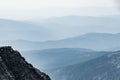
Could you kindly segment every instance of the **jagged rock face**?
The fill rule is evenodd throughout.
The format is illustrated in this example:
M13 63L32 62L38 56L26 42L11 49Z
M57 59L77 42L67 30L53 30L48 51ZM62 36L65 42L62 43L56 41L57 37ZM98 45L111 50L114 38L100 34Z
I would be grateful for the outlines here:
M23 57L22 57L18 51L14 51L11 47L7 46L9 47L1 47L0 50L0 80L50 80L49 76L44 73L39 71L38 69L34 68L31 64L27 63Z

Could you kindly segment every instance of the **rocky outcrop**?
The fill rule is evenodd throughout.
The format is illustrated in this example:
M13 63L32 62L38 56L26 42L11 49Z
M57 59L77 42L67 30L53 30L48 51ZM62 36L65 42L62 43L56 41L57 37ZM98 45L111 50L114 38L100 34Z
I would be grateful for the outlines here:
M14 50L9 46L5 47L1 47L0 50L0 80L50 80L49 76L35 68L30 64L26 62L24 58L21 56L19 52Z

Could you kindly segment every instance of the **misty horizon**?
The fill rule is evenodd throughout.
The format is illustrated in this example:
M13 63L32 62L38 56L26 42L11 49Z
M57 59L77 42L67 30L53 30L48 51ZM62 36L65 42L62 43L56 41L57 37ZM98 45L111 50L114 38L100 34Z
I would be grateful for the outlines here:
M0 3L0 46L4 46L0 48L0 80L120 80L120 0L1 0ZM46 76L44 76L44 71ZM28 61L29 63L25 62Z
M99 0L101 1L95 0L90 0L92 1L86 0L56 0L58 1L54 0L46 0L42 1L38 0L23 0L19 1L13 0L3 0L5 1L0 1L0 9L1 13L0 14L0 18L6 19L19 20L29 20L39 18L43 19L44 18L56 17L69 16L73 15L82 16L104 16L115 15L119 15L119 3L118 5L119 1L117 0ZM8 13L10 14L7 14Z
M16 40L22 39L22 40L39 41L57 40L65 39L70 37L74 37L89 33L110 33L114 34L116 33L120 33L119 28L120 25L119 20L119 15L116 15L112 16L102 17L84 16L71 16L55 17L41 20L41 19L30 20L22 21L14 20L0 19L0 24L1 28L0 30L0 34L2 38L1 40ZM3 34L5 35L7 36L3 36ZM30 38L33 37L32 39ZM14 39L13 38L14 36Z
M100 33L119 33L119 25L120 27L119 18L120 13L119 8L119 0L90 0L92 1L86 0L43 0L22 0L18 1L14 0L3 0L5 1L0 1L0 12L1 10L0 17L0 35L3 41L4 40L13 40L12 37L14 37L14 40L21 39L25 40L38 41L57 40L63 39L71 37L79 36L88 33L95 33L93 32ZM7 36L2 36L5 35ZM32 36L32 40L31 38Z

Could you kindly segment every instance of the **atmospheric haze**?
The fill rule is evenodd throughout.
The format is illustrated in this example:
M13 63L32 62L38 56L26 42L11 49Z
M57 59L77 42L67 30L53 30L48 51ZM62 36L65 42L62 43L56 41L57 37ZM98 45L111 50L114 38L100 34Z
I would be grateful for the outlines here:
M117 10L115 1L113 0L18 0L20 1L16 0L1 0L0 3L0 9L1 13L0 14L0 18L12 19L19 20L23 20L35 18L39 17L40 18L46 18L56 16L66 16L71 15L88 16L96 16L109 15L113 15L118 14L118 10Z

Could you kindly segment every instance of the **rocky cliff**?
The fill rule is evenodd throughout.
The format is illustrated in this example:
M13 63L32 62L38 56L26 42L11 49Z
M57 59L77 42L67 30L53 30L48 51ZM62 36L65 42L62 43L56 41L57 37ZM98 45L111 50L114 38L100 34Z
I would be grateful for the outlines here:
M0 47L0 80L50 80L49 76L35 68L30 64L27 62L25 60L20 54L19 52L14 50L9 46L5 47Z

